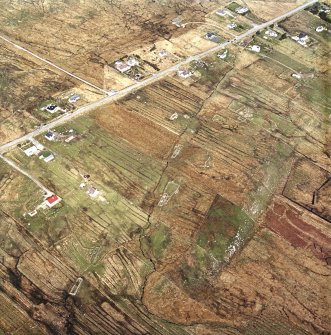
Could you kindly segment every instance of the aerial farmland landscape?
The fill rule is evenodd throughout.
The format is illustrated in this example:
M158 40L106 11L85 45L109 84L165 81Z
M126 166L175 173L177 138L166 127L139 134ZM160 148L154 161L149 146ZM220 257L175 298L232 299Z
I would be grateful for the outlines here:
M296 0L0 0L0 335L331 335L331 0Z

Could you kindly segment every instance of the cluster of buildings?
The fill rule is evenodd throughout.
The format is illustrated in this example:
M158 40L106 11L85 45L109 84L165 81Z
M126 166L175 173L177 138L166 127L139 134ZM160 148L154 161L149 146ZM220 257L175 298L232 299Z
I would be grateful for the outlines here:
M69 129L68 131L63 133L59 133L55 131L50 130L43 136L49 141L61 140L64 141L65 143L69 143L77 137L77 134L74 129Z
M30 142L26 143L25 145L20 147L20 149L24 152L26 156L30 157L33 156L38 156L39 154L39 159L40 159L47 163L53 160L54 160L55 156L50 151L46 150L45 150L44 146L35 140L34 139L34 143Z
M61 202L62 200L60 197L53 193L50 193L45 196L44 201L33 210L27 213L30 217L34 217L36 215L37 215L39 209L45 209L52 208Z
M140 64L139 60L138 60L134 57L129 57L127 61L120 60L116 61L114 65L117 70L122 73L125 73L129 71L132 67L137 66Z
M294 36L291 38L301 45L305 47L307 47L307 44L310 40L309 36L306 33L302 32L297 35L298 36Z

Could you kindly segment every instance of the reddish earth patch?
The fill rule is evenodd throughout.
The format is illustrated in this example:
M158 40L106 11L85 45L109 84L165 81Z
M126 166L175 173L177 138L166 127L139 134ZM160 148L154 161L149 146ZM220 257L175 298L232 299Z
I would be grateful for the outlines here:
M331 175L329 171L323 169L306 159L298 159L295 163L293 167L283 192L283 195L292 201L302 206L315 214L328 221L331 222Z
M128 110L123 105L115 104L103 109L98 112L96 118L99 125L111 133L124 139L146 154L158 159L165 159L168 155L174 144L177 139L177 136L166 129L158 125L136 113Z
M269 229L281 236L293 246L297 248L310 248L318 259L324 259L328 264L331 260L331 250L330 245L331 239L315 226L313 222L307 222L307 221L298 210L286 203L274 202L269 208L266 214L266 222Z

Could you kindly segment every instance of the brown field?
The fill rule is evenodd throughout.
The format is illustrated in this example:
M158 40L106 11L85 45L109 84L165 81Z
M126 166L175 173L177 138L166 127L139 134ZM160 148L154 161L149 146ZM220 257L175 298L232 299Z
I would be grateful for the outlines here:
M32 130L43 121L43 116L33 110L57 92L67 90L73 87L74 83L69 79L54 73L48 69L32 61L17 54L1 42L0 61L1 76L0 95L1 112L0 121L0 143L6 142L12 139Z
M269 20L276 16L278 16L298 6L304 2L303 0L299 0L289 1L285 0L277 1L266 1L246 0L241 2L246 4L255 15L265 21Z
M263 228L258 232L237 257L220 273L216 273L203 277L206 283L189 296L184 296L182 287L169 277L172 266L170 265L162 271L157 272L150 276L145 291L145 301L150 311L168 319L187 324L195 324L209 319L214 322L215 316L219 316L217 321L227 325L222 330L222 334L241 334L238 330L240 324L245 324L244 328L247 333L276 335L291 334L320 334L329 332L330 315L319 302L323 300L328 307L330 303L329 297L325 299L324 293L328 285L330 250L329 246L330 240L329 229L324 222L316 220L309 215L302 214L285 201L277 199L270 207L264 220L265 225L269 228ZM172 305L166 302L171 299ZM160 293L164 299L160 301ZM196 299L201 305L196 305Z
M331 223L330 185L331 173L315 165L310 161L303 159L298 159L294 165L283 193L288 198L320 216Z
M175 134L164 128L155 124L147 118L143 117L137 113L126 108L122 104L117 104L110 108L106 108L103 110L98 112L96 116L97 124L104 128L114 135L124 139L134 145L138 149L142 149L144 153L149 155L156 159L165 159L169 154L169 152L177 138Z
M323 225L323 222L314 219L308 215L303 216L299 209L280 202L280 203L275 202L271 208L267 211L265 220L268 228L281 236L291 244L294 248L301 248L312 251L318 259L320 259L328 264L331 262L331 249L329 245L330 239L327 235L327 231Z
M44 64L35 60L23 53L18 52L9 47L1 41L0 60L0 69L1 73L0 86L0 143L5 143L26 133L31 131L42 123L46 122L59 115L58 113L53 115L39 109L51 102L55 102L64 108L72 109L74 106L69 106L67 100L70 95L79 93L81 97L80 101L75 105L78 106L97 99L101 97L101 95L67 76L55 72Z

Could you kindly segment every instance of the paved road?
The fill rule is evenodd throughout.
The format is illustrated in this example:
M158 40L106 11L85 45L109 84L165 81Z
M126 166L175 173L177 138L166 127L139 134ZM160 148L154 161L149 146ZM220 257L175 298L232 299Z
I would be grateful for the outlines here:
M7 39L0 36L0 38L13 45L17 48L26 52L67 74L85 83L86 84L104 92L107 96L97 101L93 102L78 109L75 112L66 114L35 130L28 134L0 146L0 158L5 161L18 171L29 177L33 181L43 190L46 192L51 192L41 184L38 180L18 166L13 162L1 154L5 152L12 147L22 142L30 139L50 129L67 122L73 118L111 102L146 86L176 71L181 67L195 60L198 60L223 49L229 44L238 42L254 34L258 31L283 20L319 1L317 0L310 0L310 1L280 16L262 24L256 26L244 33L236 37L229 41L223 43L198 54L191 56L175 65L167 69L161 71L142 81L116 92L107 92L67 71L19 46Z
M36 184L39 188L45 192L45 195L50 195L54 193L52 192L43 185L40 181L20 167L14 162L8 158L0 154L0 158L6 162L7 164L11 166L16 170L26 176Z
M152 76L116 92L106 92L107 96L101 99L86 105L76 110L75 112L66 114L37 129L26 135L0 146L0 153L2 153L21 142L25 141L46 131L67 122L71 119L113 101L144 87L160 79L165 77L171 73L176 71L181 67L188 64L193 61L200 59L223 49L229 44L238 42L273 24L281 21L319 1L317 0L310 0L310 1L282 15L262 24L256 26L244 33L228 41L195 55L189 57L175 65L167 69L158 72ZM36 55L35 56L55 67L58 68L55 64L49 62ZM60 68L60 69L66 73L68 72ZM70 75L75 77L75 75L69 73ZM15 45L12 41L11 43Z
M52 67L56 68L56 69L81 82L99 91L100 91L105 94L109 94L108 93L107 91L88 81L83 79L76 75L53 63L44 58L40 57L40 56L17 44L5 37L0 35L0 39L1 39L6 42L23 52L27 53L33 57L38 59Z

